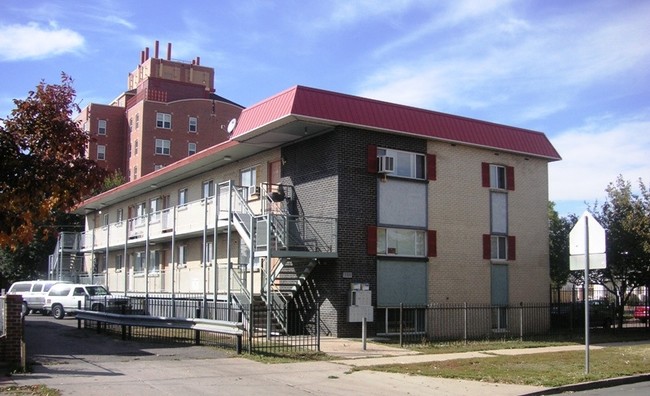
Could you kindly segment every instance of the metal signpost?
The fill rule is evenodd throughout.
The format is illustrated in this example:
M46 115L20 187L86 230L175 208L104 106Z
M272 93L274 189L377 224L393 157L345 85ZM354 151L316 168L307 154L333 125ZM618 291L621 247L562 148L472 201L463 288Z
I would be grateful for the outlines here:
M602 269L606 268L606 237L605 230L589 212L585 211L571 231L569 235L570 243L570 270L584 270L584 287L583 298L584 302L585 342L585 374L589 374L589 300L588 296L589 274L589 269Z

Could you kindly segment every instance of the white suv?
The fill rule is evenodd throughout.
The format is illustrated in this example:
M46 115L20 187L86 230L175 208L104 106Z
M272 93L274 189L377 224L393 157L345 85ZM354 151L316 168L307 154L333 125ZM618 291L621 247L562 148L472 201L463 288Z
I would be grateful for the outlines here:
M23 299L22 314L27 315L32 311L39 311L43 314L48 313L43 308L47 294L52 286L58 283L70 283L70 282L51 280L37 280L33 281L21 281L13 283L6 294L14 294L21 295Z
M107 311L121 312L121 306L127 305L128 301L126 297L111 295L109 291L100 285L72 284L60 284L52 287L47 296L43 308L46 312L51 312L55 319L63 319L66 314L71 314L78 311L80 306L82 310Z

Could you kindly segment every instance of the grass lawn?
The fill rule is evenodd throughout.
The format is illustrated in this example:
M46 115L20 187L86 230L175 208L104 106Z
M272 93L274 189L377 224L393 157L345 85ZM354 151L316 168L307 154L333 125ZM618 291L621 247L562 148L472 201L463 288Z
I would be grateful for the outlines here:
M500 383L519 384L552 387L610 378L646 373L650 373L650 344L639 345L619 346L590 350L590 374L585 376L585 351L545 353L515 356L495 356L480 358L459 359L449 361L399 365L389 365L357 368L397 373L462 379Z

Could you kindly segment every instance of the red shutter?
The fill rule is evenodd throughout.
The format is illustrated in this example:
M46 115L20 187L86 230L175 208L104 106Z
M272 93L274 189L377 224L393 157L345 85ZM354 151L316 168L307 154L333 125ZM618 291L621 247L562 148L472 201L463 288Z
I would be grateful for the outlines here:
M437 255L437 232L434 230L428 230L427 233L427 257L436 257Z
M368 226L367 235L367 251L368 255L376 256L377 254L377 227L375 226Z
M373 145L369 145L367 148L367 169L368 173L372 173L376 174L378 172L377 153L377 146Z
M483 259L490 260L491 258L491 235L487 234L483 234Z
M508 236L507 239L508 246L507 247L508 252L507 253L507 260L512 261L516 260L516 240L515 236Z
M483 162L485 163L482 163L482 186L485 187L490 187L490 165L491 164Z
M506 166L506 184L507 190L509 190L514 191L515 189L514 167L508 166Z
M427 169L427 180L434 181L436 180L436 155L431 154L427 154L426 158L427 164L426 163Z

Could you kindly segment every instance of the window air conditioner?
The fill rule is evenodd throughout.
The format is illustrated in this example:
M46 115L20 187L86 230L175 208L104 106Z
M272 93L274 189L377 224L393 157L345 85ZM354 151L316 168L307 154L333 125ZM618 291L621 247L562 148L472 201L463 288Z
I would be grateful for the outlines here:
M251 199L255 198L259 198L260 192L260 187L258 186L251 186L249 187L248 188L248 198Z
M385 174L394 172L394 162L395 158L391 156L379 156L378 159L378 173L382 173Z

